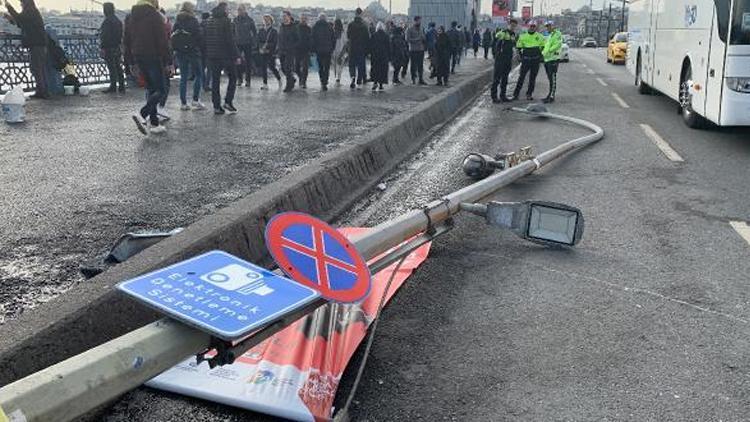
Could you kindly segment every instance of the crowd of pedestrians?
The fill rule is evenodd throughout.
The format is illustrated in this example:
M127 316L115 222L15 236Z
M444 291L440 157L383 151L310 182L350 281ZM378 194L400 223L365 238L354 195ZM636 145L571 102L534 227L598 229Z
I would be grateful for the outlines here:
M164 132L163 121L169 119L164 110L169 95L170 79L178 68L180 73L179 94L180 110L203 110L202 91L210 91L213 110L216 115L237 113L234 100L237 86L251 87L251 77L258 73L262 80L261 90L268 90L269 72L277 81L279 89L288 94L296 88L306 89L311 60L315 56L322 91L327 91L332 70L336 86L342 83L344 68L348 66L349 88L358 90L370 82L372 91L382 91L387 84L401 85L408 72L413 85L428 85L426 79L436 79L437 86L447 86L451 75L471 49L478 58L480 46L487 60L491 50L495 62L494 79L490 93L494 102L517 100L528 78L526 99L533 99L536 78L542 63L549 80L550 91L544 102L555 101L558 65L562 36L551 21L547 23L548 37L537 32L535 23L531 22L527 31L521 33L515 20L511 19L507 28L472 32L454 21L449 28L430 22L425 30L418 15L411 23L377 22L364 20L362 9L356 8L354 19L346 25L339 19L330 20L322 13L311 26L305 14L296 18L288 11L283 12L278 26L273 16L265 15L259 29L244 5L239 5L233 18L226 2L222 1L208 13L197 14L194 3L183 2L173 24L156 0L138 0L122 23L117 16L113 3L103 3L104 19L100 28L101 55L110 73L110 84L104 93L125 92L125 79L129 75L146 88L145 103L133 119L142 134ZM8 13L4 16L21 28L23 45L30 50L30 67L36 82L36 98L48 98L46 69L48 39L41 15L32 0L21 0L21 12L17 11L5 0ZM508 77L517 52L521 62L520 76L512 96L507 98ZM225 92L221 92L223 77L227 80Z
M139 130L144 133L164 131L163 121L169 118L162 109L169 94L169 78L177 67L180 73L179 96L182 110L205 109L200 93L210 90L213 110L216 115L237 113L234 98L237 86L251 86L251 77L258 72L262 81L261 90L268 90L269 74L277 80L279 89L288 94L296 88L306 89L313 54L316 61L321 90L328 91L332 71L336 86L342 83L344 67L348 65L349 87L357 90L370 83L372 91L382 91L388 83L400 85L408 70L413 85L428 85L426 79L437 79L437 85L445 86L467 48L478 49L478 30L474 35L453 22L453 34L432 22L425 31L418 15L410 25L389 22L367 22L361 9L356 9L354 19L346 26L340 19L330 20L322 13L312 25L305 14L296 18L288 11L283 12L278 26L273 16L265 15L259 29L241 4L232 20L227 2L221 2L208 14L198 17L192 2L183 3L173 25L159 7L158 0L139 0L121 25L110 2L104 4L105 20L102 24L102 46L112 77L111 85L105 92L123 91L120 51L125 60L124 66L132 75L136 75L147 90L145 104L133 118ZM222 78L226 78L226 91L221 95ZM117 44L118 34L122 34L122 45ZM187 91L192 81L191 98Z

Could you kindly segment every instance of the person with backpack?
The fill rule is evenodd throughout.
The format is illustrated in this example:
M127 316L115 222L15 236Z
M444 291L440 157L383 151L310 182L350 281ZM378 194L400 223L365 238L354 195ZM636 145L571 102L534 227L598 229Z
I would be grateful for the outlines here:
M393 69L393 85L401 85L402 83L399 78L402 69L407 65L409 58L408 45L405 38L403 30L400 26L395 25L392 30L391 37L391 57Z
M202 110L206 107L200 102L200 93L203 82L203 74L200 55L202 40L200 24L195 15L195 6L190 2L184 2L174 24L171 37L172 48L175 54L178 67L180 71L180 82L179 89L182 111L191 109L187 102L187 87L190 77L194 77L193 84L192 108L196 110Z
M237 66L241 63L240 54L237 48L232 23L228 16L227 9L227 3L219 3L212 11L206 27L205 39L206 45L206 53L211 73L212 101L215 115L222 115L226 113L235 114L237 110L233 103L237 80ZM228 82L223 107L220 91L221 76L222 71L228 76Z
M259 37L260 43L259 50L261 65L260 65L263 84L260 90L268 90L267 77L268 70L270 69L278 82L279 90L282 90L282 80L276 65L276 60L275 56L277 48L278 36L278 32L273 26L274 20L271 15L267 14L263 16L264 26L259 33Z
M103 11L105 18L100 27L100 32L99 36L101 53L102 58L105 60L108 70L110 82L109 88L103 91L105 93L112 93L117 92L119 83L119 92L125 92L124 76L122 66L122 54L121 47L123 31L123 27L122 23L115 14L115 8L112 2L107 2L103 4Z
M238 76L238 85L242 85L244 74L245 86L250 88L251 82L253 51L253 46L256 42L257 36L257 32L254 20L248 14L245 6L241 4L237 9L237 15L234 20L234 27L237 46L243 59L242 63L239 67Z
M322 91L328 91L327 87L329 78L332 56L336 43L334 29L324 13L321 13L317 21L312 28L312 46L317 58L319 69L319 75Z

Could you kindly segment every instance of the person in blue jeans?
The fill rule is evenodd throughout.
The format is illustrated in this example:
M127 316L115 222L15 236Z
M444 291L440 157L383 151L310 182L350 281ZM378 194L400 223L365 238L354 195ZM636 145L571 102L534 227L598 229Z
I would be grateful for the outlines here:
M200 102L200 94L203 83L203 76L201 56L201 50L202 40L200 24L195 15L195 6L189 2L184 2L177 16L172 30L171 41L180 72L180 82L179 89L182 111L191 110L187 100L187 88L190 77L194 76L192 99L192 108L198 110L202 110L206 107Z

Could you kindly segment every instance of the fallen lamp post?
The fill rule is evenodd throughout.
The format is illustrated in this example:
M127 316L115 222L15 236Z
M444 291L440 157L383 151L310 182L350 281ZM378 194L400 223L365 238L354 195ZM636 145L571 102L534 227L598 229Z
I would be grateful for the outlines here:
M70 421L109 402L189 357L205 352L206 348L217 346L209 334L167 318L164 318L0 388L0 407L12 420L39 421ZM351 241L363 257L368 260L394 249L371 267L371 271L382 269L410 251L411 247L430 240L450 229L453 216L465 209L486 216L492 222L501 221L492 216L501 214L502 206L488 204L486 209L474 206L507 185L537 170L568 153L596 142L604 137L604 131L595 124L579 119L550 113L543 106L532 105L524 109L516 108L512 110L540 118L550 118L579 125L592 131L592 133L564 143L535 157L530 157L487 178L436 200L419 210L413 210L377 226ZM259 330L231 350L232 356L238 356L292 323L302 315L287 315ZM531 240L545 241L543 230L539 231L543 224L532 230L528 219L525 227L525 236ZM550 217L542 203L528 203L529 216L534 212L535 204L543 207L537 209L539 222ZM308 313L329 302L318 299L303 311ZM579 228L577 219L573 238L557 234L556 239L576 243L575 231ZM584 221L580 218L580 231Z

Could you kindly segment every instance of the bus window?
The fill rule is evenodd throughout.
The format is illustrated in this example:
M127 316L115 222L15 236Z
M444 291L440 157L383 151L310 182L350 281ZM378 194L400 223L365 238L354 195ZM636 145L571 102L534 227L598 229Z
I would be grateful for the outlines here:
M729 6L730 0L715 0L715 3L717 15L718 32L721 40L726 43L729 25L730 5Z
M733 11L733 20L730 44L735 45L741 44L746 45L750 44L750 0L735 0Z

